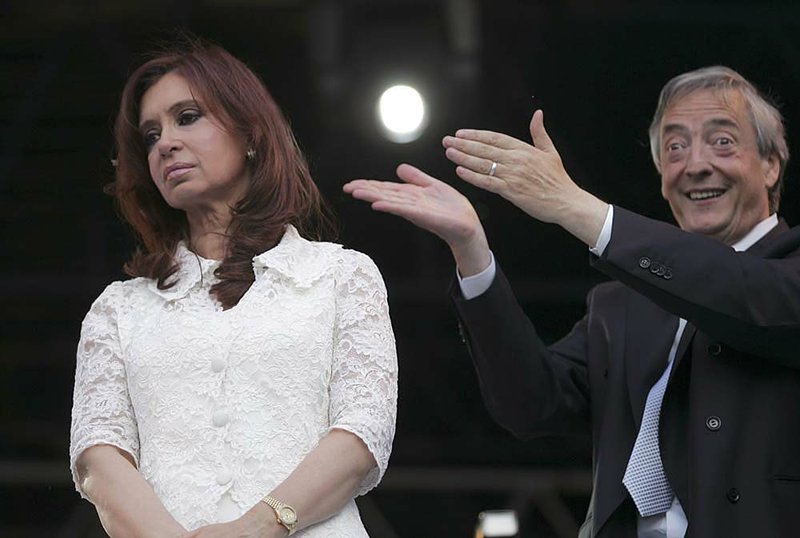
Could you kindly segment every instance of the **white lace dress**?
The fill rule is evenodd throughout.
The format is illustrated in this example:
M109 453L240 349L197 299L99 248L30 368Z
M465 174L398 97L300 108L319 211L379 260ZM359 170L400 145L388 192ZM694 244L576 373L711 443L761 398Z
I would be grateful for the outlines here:
M76 459L84 449L101 443L117 446L133 456L140 471L171 514L187 529L237 518L284 479L333 427L346 430L360 436L379 464L360 485L359 495L376 486L387 466L395 427L397 385L396 352L382 277L369 257L334 244L306 241L290 226L278 246L253 258L255 282L236 306L225 311L209 294L219 262L199 258L182 246L175 255L180 264L176 286L160 291L153 280L140 278L110 284L94 303L84 321L78 351L72 416L70 457L74 480ZM295 535L306 537L367 537L353 500L334 516Z

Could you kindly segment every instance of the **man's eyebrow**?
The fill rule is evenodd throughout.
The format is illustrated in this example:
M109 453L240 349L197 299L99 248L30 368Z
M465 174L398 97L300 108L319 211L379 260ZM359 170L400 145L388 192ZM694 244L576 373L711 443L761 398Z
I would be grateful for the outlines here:
M192 99L177 102L170 106L167 112L170 115L175 115L181 109L188 107L197 107L198 105L196 101ZM144 132L152 126L157 124L156 120L151 119L143 122L139 125L138 129L140 132Z
M704 130L720 128L732 128L737 129L739 128L739 124L730 118L718 117L706 121L703 125ZM666 135L675 133L684 134L688 132L688 128L684 125L677 123L672 123L664 125L662 132L662 137Z
M681 124L674 123L670 123L665 125L662 130L662 136L668 134L679 133L684 134L688 132L688 128Z
M704 123L704 128L714 128L725 127L739 129L739 124L733 120L729 118L721 118L713 118Z

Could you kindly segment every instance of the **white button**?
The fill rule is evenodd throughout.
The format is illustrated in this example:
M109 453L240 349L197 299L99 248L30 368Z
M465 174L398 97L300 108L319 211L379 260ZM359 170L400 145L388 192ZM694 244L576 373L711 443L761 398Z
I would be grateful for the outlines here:
M222 371L226 367L226 362L223 358L219 357L215 357L211 362L211 367L213 372L217 373Z
M225 425L229 422L229 414L224 410L218 410L213 413L212 418L212 422L215 427L221 427Z
M228 469L223 469L218 471L217 475L216 480L219 485L224 485L232 480L232 472Z
M259 469L260 463L258 459L254 458L249 458L244 462L244 467L245 471L249 474L253 474Z

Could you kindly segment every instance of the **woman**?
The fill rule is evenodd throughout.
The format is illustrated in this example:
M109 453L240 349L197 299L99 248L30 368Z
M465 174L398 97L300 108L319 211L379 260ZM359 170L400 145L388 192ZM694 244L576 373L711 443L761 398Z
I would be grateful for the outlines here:
M70 451L72 472L78 491L94 503L106 531L113 537L273 537L298 532L298 536L366 536L353 499L376 485L386 468L393 436L396 405L396 354L382 278L370 258L335 244L309 241L301 237L324 219L320 195L282 114L259 79L246 66L219 47L194 42L184 49L156 57L138 68L126 83L115 128L118 156L114 195L142 245L125 268L134 279L111 284L93 304L83 323L77 359Z

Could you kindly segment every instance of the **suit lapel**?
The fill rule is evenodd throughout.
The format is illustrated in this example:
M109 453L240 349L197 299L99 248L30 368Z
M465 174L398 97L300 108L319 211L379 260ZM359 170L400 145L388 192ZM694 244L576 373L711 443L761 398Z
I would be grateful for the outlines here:
M593 497L596 497L593 523L595 531L601 529L626 498L627 492L621 482L634 441L640 425L646 399L650 389L664 371L670 347L673 341L679 318L668 313L641 295L631 290L625 313L625 343L623 353L623 379L618 380L614 388L627 388L627 396L622 393L606 410L608 414L603 434L596 449L598 454L595 470ZM630 422L619 414L631 412Z
M682 361L696 332L696 327L693 325L687 322L682 335L675 355L674 362L669 381L671 382L679 368Z
M625 348L625 367L631 407L637 431L640 425L647 395L666 367L668 357L678 324L678 318L662 309L643 296L634 293L632 303L627 313L628 341Z

